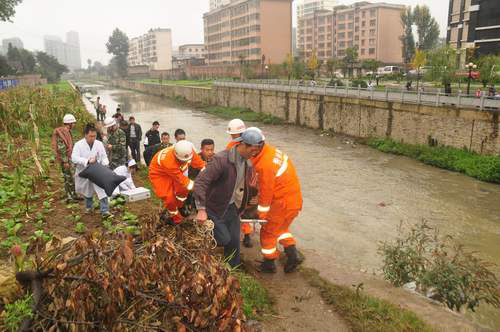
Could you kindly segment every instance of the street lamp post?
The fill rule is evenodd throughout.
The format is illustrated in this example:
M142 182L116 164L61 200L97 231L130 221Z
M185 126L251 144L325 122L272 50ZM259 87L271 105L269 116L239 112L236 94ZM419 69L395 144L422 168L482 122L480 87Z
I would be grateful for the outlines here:
M467 91L467 95L470 95L470 88L472 77L472 71L477 68L477 65L476 65L471 62L472 63L467 64L466 67L468 70L468 80Z

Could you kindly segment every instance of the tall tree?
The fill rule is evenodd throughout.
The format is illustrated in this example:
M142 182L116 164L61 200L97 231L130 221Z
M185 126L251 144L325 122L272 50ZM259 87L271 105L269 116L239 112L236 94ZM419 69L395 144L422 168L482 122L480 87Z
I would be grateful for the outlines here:
M11 21L11 19L15 14L15 7L23 1L21 0L1 0L0 3L0 21L5 21L3 22Z
M414 58L412 62L412 66L417 72L417 92L419 88L419 82L421 78L421 68L426 64L427 60L426 56L426 52L421 50L417 50Z
M47 78L48 82L53 83L59 81L62 74L69 71L67 67L59 63L55 57L51 56L44 52L37 52L36 57L38 64L38 70L42 77Z
M401 14L401 23L403 27L403 34L400 38L402 45L402 53L403 61L406 66L410 63L414 57L415 53L415 42L412 28L413 24L413 12L411 7L407 7Z
M486 55L488 56L483 56L478 60L479 65L480 79L484 87L493 82L497 76L497 72L500 71L500 56L496 55Z
M418 40L418 49L426 51L435 48L438 43L439 39L439 32L440 34L439 26L435 19L431 15L429 7L425 5L418 5L414 8L413 15L413 21L417 28Z
M14 74L14 71L10 66L5 56L0 55L0 76L5 76L9 75Z
M426 75L430 80L435 81L440 81L445 86L450 83L454 80L457 69L456 64L456 50L448 46L441 48L432 50L428 52L427 57L427 64L430 68L426 73Z
M381 62L374 59L366 59L368 60L364 60L361 65L362 69L372 72L372 76L373 78L376 74L378 69L382 64Z
M295 58L293 62L292 75L295 79L303 79L306 71L306 66L304 62L299 58Z
M343 59L344 67L345 68L346 68L348 72L351 79L354 73L354 66L357 64L358 60L358 53L357 48L347 48L345 52L345 55Z
M117 27L113 32L108 41L106 45L108 52L109 53L114 55L113 59L113 64L116 69L119 76L124 77L127 75L127 69L128 65L127 62L127 58L129 51L129 47L128 38L125 33L120 30Z
M336 70L340 67L340 62L338 59L334 58L329 58L326 63L326 67L327 71L330 76L331 79L334 79Z
M314 80L315 78L316 72L320 65L316 54L316 51L313 51L311 56L308 60L307 64L307 68L312 79Z

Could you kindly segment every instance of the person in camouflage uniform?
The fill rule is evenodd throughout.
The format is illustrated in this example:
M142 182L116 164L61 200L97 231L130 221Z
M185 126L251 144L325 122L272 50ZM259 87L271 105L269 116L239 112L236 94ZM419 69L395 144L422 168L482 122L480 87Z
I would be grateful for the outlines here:
M62 172L67 202L74 201L74 200L80 200L75 191L74 176L73 166L71 162L71 157L73 146L73 140L71 131L75 125L76 121L75 117L70 114L66 114L63 119L64 126L57 128L53 131L51 145L56 157L56 160L60 165Z
M113 170L117 168L118 166L127 165L128 159L128 154L126 142L126 135L124 131L119 128L114 118L106 118L104 125L107 129L108 132L107 147L110 162L109 167Z

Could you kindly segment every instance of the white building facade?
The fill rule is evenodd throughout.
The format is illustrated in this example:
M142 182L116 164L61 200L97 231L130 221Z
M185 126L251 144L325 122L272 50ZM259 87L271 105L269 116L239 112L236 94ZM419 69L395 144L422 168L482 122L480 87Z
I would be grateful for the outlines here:
M303 0L297 4L297 18L300 18L304 16L309 15L313 13L317 10L333 10L333 9L337 4L337 0Z
M171 29L158 28L149 30L147 33L141 36L130 39L129 44L129 49L128 62L129 66L140 66L147 65L152 70L167 70L172 69L172 36Z

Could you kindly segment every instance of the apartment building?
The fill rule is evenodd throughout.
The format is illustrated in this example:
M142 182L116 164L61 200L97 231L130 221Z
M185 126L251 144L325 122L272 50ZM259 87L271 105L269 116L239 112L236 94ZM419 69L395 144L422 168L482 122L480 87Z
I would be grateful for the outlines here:
M304 16L312 14L316 11L321 10L332 10L337 4L337 0L302 0L297 6L297 17L298 19Z
M23 49L24 47L22 40L19 38L16 37L12 38L7 38L2 40L2 44L0 48L0 54L7 54L9 46L10 45L19 49Z
M207 64L222 64L239 63L242 59L248 63L261 63L264 59L264 63L282 63L292 51L292 0L233 0L228 4L204 14L204 36L207 55Z
M324 61L330 58L343 58L347 48L357 48L360 60L372 59L389 64L399 64L403 62L402 55L402 45L399 37L403 34L403 28L399 16L406 6L380 3L359 2L349 6L338 6L331 10L317 10L310 14L305 16L298 20L298 52L301 57L310 57L314 51L319 59Z
M209 0L209 10L211 11L218 8L226 5L230 3L232 1L230 0Z
M468 62L468 58L472 56L478 56L490 54L498 54L500 50L500 4L498 0L450 0L448 19L447 41L450 45L458 50L458 60L462 67Z
M172 46L171 29L158 28L156 29L151 29L144 35L130 39L129 44L129 49L128 62L129 66L142 66L147 65L152 70L165 70L172 69Z

